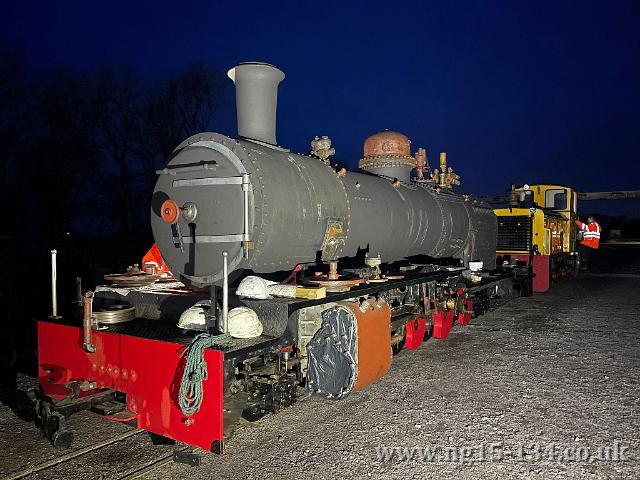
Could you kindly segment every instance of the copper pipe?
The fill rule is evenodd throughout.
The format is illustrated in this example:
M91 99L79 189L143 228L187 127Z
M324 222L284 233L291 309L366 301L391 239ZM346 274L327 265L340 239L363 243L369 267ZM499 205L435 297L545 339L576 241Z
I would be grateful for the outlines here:
M440 174L439 181L440 187L446 187L447 162L446 159L446 152L441 152L440 155Z
M336 280L340 277L339 276L337 269L337 262L335 261L331 261L333 262L329 262L329 268L328 279L332 280Z
M88 290L83 297L83 349L89 353L93 353L96 351L96 347L92 342L92 332L94 321L92 307L94 293Z
M423 148L419 148L415 155L416 165L417 176L418 180L424 180L424 174L427 169L426 150Z

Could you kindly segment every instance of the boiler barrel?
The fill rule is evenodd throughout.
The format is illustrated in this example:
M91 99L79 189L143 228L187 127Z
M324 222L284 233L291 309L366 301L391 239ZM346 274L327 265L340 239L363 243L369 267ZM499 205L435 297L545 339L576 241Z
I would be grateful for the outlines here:
M152 202L151 220L154 237L167 264L182 281L199 286L220 282L222 275L222 251L229 252L230 270L237 272L252 271L258 274L289 270L301 263L355 256L362 248L390 263L414 255L461 258L465 261L480 259L489 267L495 266L495 217L490 209L479 201L413 184L402 184L396 189L388 179L369 174L348 172L345 177L338 177L334 170L316 158L295 154L280 148L244 140L235 140L216 133L204 133L192 137L179 146L165 169L160 172ZM168 200L180 208L178 218L163 216L163 208Z

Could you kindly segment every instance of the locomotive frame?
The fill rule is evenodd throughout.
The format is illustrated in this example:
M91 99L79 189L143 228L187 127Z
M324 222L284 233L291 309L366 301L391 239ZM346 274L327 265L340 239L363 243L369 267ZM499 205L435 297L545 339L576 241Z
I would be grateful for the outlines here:
M447 267L433 271L408 274L406 279L357 287L351 291L330 293L323 299L283 299L243 301L232 296L231 303L243 303L256 309L265 323L281 323L286 318L285 333L280 337L264 335L256 339L234 339L230 345L204 351L209 373L203 384L203 402L199 412L189 417L182 414L176 402L176 393L184 363L184 351L194 337L193 333L181 334L174 325L158 325L157 320L141 320L91 332L95 351L91 354L82 348L84 333L80 320L50 319L38 321L40 394L36 410L44 432L57 448L68 448L74 435L66 426L66 418L80 410L93 410L110 420L127 421L158 436L196 446L211 452L223 453L225 438L229 437L243 413L245 418L255 420L266 413L275 412L294 403L301 385L300 350L297 340L302 334L307 314L330 305L347 305L354 309L364 307L373 311L372 298L390 305L389 314L377 323L386 329L388 360L403 349L416 350L427 338L446 339L454 325L467 326L473 316L479 315L515 295L530 295L531 283L528 269L519 267L497 270L470 289L461 280L462 268ZM376 360L380 352L361 349L359 363ZM368 379L365 386L381 377L388 369L388 362L383 371ZM202 299L202 295L194 294L192 300Z

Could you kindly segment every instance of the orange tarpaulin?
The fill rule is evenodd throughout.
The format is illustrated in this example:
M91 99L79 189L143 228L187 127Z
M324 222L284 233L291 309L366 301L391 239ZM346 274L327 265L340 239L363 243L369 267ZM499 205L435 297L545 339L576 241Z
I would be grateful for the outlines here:
M154 268L155 273L166 273L171 274L170 269L164 261L156 243L155 242L145 255L142 260L142 268L144 272L150 267Z

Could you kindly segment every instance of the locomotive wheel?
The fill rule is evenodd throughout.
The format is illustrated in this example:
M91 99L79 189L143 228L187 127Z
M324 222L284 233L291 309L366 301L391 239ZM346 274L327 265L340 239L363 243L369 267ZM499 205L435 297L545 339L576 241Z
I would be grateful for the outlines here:
M51 438L51 442L54 447L59 450L65 450L70 447L73 440L73 433L68 430L58 430L54 432Z

